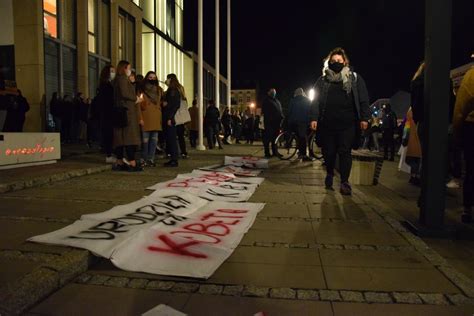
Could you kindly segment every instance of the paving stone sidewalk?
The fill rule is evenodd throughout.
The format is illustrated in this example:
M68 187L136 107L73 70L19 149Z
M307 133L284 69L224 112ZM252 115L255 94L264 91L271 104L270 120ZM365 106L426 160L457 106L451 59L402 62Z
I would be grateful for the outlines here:
M166 304L191 315L253 315L260 311L273 315L472 315L474 308L473 282L455 269L420 239L405 230L400 224L400 215L365 191L371 188L355 188L353 197L343 197L337 192L326 192L323 187L324 175L320 163L294 163L272 160L270 169L261 174L266 179L250 201L267 203L254 224L232 256L207 280L167 277L119 270L106 260L87 260L90 266L68 283L68 274L63 278L64 284L56 278L49 292L35 297L39 303L28 302L28 315L138 315L159 304ZM225 151L191 152L191 159L182 162L180 168L172 170L160 168L150 169L140 174L126 174L106 172L0 195L0 215L9 218L0 228L12 225L10 240L0 245L0 261L14 254L25 257L25 262L34 266L39 262L48 262L63 252L83 252L64 247L47 247L23 242L28 236L61 228L86 213L104 211L116 204L130 202L144 195L146 186L173 178L178 173L188 172L195 168L223 161L223 154L238 155L247 154L262 155L260 148L255 146L227 146ZM63 271L59 269L45 267L46 272ZM18 302L8 308L25 308ZM11 277L8 284L15 284L18 279ZM28 255L38 261L29 260Z

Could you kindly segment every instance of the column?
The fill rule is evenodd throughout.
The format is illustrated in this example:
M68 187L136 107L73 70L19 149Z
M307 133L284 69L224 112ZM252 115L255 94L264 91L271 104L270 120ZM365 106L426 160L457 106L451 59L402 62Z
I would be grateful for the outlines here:
M425 2L425 61L426 65L424 89L425 103L425 123L424 152L422 160L423 167L422 176L423 181L422 186L420 221L426 234L439 234L443 228L445 203L445 176L447 165L447 153L448 138L447 134L448 126L448 109L450 97L450 65L451 33L451 19L452 5L450 0L431 0Z
M26 120L24 126L24 132L41 132L45 130L45 104L50 101L45 99L44 48L43 17L43 12L42 1L18 0L12 1L13 8L15 69L16 82L18 87L27 99L30 105L30 111L26 113Z
M203 0L198 0L198 94L199 116L199 133L197 149L200 150L205 150L204 141L203 116L204 112L203 95Z
M219 1L221 0L215 0L215 53L216 57L215 74L216 72L215 79L215 101L218 108L220 108L220 14Z
M231 0L227 0L227 104L229 108L230 110L231 108Z
M89 97L88 69L88 1L77 1L76 35L77 41L77 84L78 92L82 92L84 96Z

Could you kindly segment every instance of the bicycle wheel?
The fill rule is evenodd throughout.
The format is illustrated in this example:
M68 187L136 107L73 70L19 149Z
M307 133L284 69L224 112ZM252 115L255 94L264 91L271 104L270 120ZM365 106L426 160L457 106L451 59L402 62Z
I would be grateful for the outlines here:
M289 132L284 132L279 135L275 141L277 148L277 150L281 160L288 160L292 158L296 153L298 148L297 141L297 140L294 134Z
M321 160L323 157L321 150L316 143L316 133L314 132L312 132L308 139L308 147L310 156L315 158L319 160Z

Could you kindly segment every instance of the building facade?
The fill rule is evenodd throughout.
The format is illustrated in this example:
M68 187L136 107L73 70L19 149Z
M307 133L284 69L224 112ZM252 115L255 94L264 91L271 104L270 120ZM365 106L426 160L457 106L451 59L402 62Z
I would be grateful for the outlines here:
M168 73L175 73L187 91L188 99L194 98L197 84L196 58L194 54L186 52L183 47L183 20L184 0L0 0L0 7L6 11L5 16L14 16L10 21L4 20L1 25L6 33L13 34L12 39L0 37L0 54L3 60L9 60L11 74L9 79L16 81L18 87L30 102L31 109L27 114L24 131L45 131L51 97L55 92L62 96L68 95L72 96L80 92L91 98L95 96L101 70L107 64L115 65L122 59L128 60L137 73L145 75L149 70L156 71L162 87ZM203 79L206 98L211 98L215 73L207 64ZM221 77L223 84L225 90L225 78ZM3 47L4 43L8 43L8 47ZM10 56L4 56L11 50ZM220 95L226 95L223 89Z
M243 111L248 107L256 106L257 104L257 90L255 89L232 89L231 92L232 104L232 108L239 111Z

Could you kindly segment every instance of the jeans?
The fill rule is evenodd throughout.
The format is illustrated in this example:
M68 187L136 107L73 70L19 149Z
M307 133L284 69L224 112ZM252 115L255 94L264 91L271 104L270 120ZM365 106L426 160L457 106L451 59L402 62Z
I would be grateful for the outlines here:
M158 131L145 131L147 132L142 132L142 158L146 161L154 161L155 158L156 146L158 142Z
M176 161L178 161L178 153L177 132L176 127L175 125L169 126L165 124L164 130L166 141L166 151L170 156L171 160Z
M218 144L219 148L223 147L222 146L219 136L219 125L217 124L212 124L207 127L207 140L209 149L213 149L217 140Z
M348 182L352 166L352 160L351 151L355 135L355 129L353 125L344 129L332 130L327 128L323 128L322 135L322 151L326 165L327 174L333 176L336 162L337 154L339 157L339 170L341 178L341 183Z

